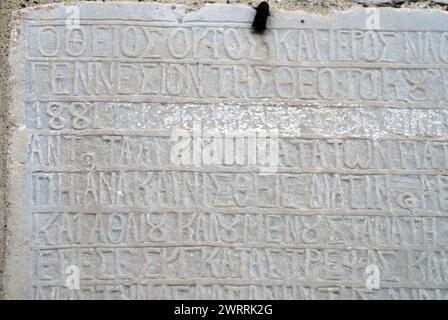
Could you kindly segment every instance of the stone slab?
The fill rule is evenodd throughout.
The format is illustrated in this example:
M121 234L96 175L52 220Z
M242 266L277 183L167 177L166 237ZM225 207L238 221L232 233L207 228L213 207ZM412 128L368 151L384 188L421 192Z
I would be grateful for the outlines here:
M419 3L419 1L417 0L406 1L400 0L358 0L355 2L366 5L375 6L384 5L382 6L393 5L391 6L406 4L414 4ZM447 0L432 0L428 3L435 4L446 5L448 2ZM424 2L420 2L421 4L422 3Z
M383 8L354 9L325 16L273 10L264 34L253 34L250 27L255 11L248 6L210 5L191 13L181 6L111 3L81 3L69 6L53 5L15 12L11 57L13 98L11 113L14 123L11 137L7 258L4 278L6 298L43 299L400 299L446 298L448 294L447 244L448 234L448 111L448 31L446 12ZM266 148L270 158L260 157Z

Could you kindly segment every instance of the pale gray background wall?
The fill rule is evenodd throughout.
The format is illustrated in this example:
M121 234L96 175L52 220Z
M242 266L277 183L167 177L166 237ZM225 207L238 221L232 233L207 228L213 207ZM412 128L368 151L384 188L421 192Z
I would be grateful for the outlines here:
M8 109L9 93L7 81L9 75L8 62L10 23L11 12L17 9L36 6L41 4L56 3L72 3L75 1L51 0L0 0L0 298L3 298L3 288L2 284L3 276L3 269L6 243L5 242L7 232L8 204L6 195L7 189L8 174L6 166L7 162L8 140L10 126ZM344 10L356 6L387 6L400 7L431 8L441 10L448 10L448 0L424 1L377 0L269 0L272 9L303 10L316 13L327 14L334 9ZM242 3L255 6L262 0L143 0L136 0L127 2L148 2L171 3L182 4L193 10L207 3L219 3L238 4ZM112 1L102 0L102 2L110 2Z

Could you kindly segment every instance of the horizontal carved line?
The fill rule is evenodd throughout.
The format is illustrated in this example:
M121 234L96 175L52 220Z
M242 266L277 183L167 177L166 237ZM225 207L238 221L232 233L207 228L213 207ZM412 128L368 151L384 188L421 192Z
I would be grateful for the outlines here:
M32 213L37 214L54 214L55 212L98 213L103 213L117 212L121 213L138 212L156 212L189 213L208 212L212 211L219 214L252 214L256 215L261 214L298 215L311 215L342 216L349 217L360 216L409 217L437 217L448 218L448 212L444 212L431 210L416 209L411 211L400 209L330 209L281 208L265 207L250 207L246 208L238 207L200 207L196 206L188 207L155 207L150 205L146 206L103 205L93 206L85 205L87 206L36 206L31 209Z
M226 27L224 26L251 29L252 21L242 22L244 21L220 20L209 21L199 20L192 20L184 21L181 23L175 20L157 20L151 19L150 21L142 19L134 19L130 18L122 19L118 18L100 19L84 19L80 18L80 24L89 25L128 25L135 26L140 25L144 26L165 27ZM352 28L347 27L343 28L318 28L302 24L295 26L289 23L287 26L270 26L269 29L278 30L286 29L291 30L309 30L326 31L330 30L335 31L351 30L362 31L385 32L438 32L442 33L447 31L446 29L424 28L419 29L405 28L401 28L398 25L395 29L384 28L373 30L362 25ZM20 20L28 21L31 26L66 26L66 18L46 18L34 19L25 17Z
M79 130L71 129L53 130L45 129L27 128L32 134L36 134L40 136L52 136L54 135L59 136L63 135L76 136L98 136L102 135L115 136L130 136L145 137L162 138L166 139L170 138L173 130L178 128L168 129L132 129L110 128L86 129ZM381 134L380 138L372 138L373 133L369 133L365 135L345 134L333 134L329 135L321 134L306 134L300 135L283 133L280 131L276 136L281 139L317 140L357 140L380 141L392 140L395 141L427 141L448 142L448 131L445 135L429 136L424 136ZM246 129L241 131L235 130L231 130L230 134L243 135L247 133L255 132L259 131L268 133L270 129ZM190 131L193 129L191 128L179 128L183 130ZM223 130L222 134L227 134L227 132Z
M257 65L264 66L287 67L316 67L339 68L360 68L379 69L383 68L400 69L448 69L448 64L428 64L380 62L365 62L341 61L307 61L285 62L279 62L276 60L268 60L264 59L254 60L233 60L229 59L225 60L209 59L169 59L163 58L159 59L153 58L124 58L90 57L27 57L26 60L33 62L118 62L127 63L131 62L138 63L158 63L181 64L195 64L218 65Z
M255 103L259 106L267 106L272 107L274 103L278 103L284 106L299 108L307 108L311 107L320 108L326 107L339 108L351 108L386 107L392 109L400 109L404 108L413 109L448 109L448 102L441 103L425 102L409 102L387 101L365 100L352 101L336 100L332 101L328 100L316 100L312 99L306 100L302 99L286 98L282 99L271 97L231 98L221 97L217 98L207 97L189 97L142 95L135 97L131 97L128 95L100 95L98 96L64 96L30 97L23 100L24 103L43 102L52 102L56 101L65 102L99 102L122 103L131 103L135 102L144 103L165 103L171 105L177 103L192 103L199 104L224 103L228 104L235 103Z
M252 243L236 243L202 242L198 243L190 242L176 242L166 243L158 242L156 243L135 243L105 244L81 244L59 245L32 245L31 248L32 251L72 249L109 248L119 249L122 248L153 248L157 249L162 248L180 248L199 249L204 247L246 249L252 248L261 249L291 249L300 250L304 249L341 250L356 250L358 251L369 250L413 252L446 252L446 245L411 245L407 243L405 247L398 245L377 245L379 244L359 246L361 245L335 244L286 244L264 243L260 242Z
M284 174L339 174L362 175L394 175L392 176L402 175L406 176L413 175L441 175L448 174L448 169L357 169L306 169L283 167L253 166L209 166L205 165L193 166L184 166L168 165L165 167L130 165L123 166L117 165L96 165L94 171L99 172L121 171L126 172L162 172L166 173L171 172L190 172L213 173L251 173L247 170L254 170L251 172L257 175L259 170L271 170L263 174L270 176ZM66 165L58 166L31 166L32 172L53 173L86 173L91 172L91 170L74 166Z
M303 287L330 287L357 288L366 289L365 281L329 280L312 280L288 278L286 279L252 279L248 280L234 279L212 279L208 278L170 279L154 279L146 278L132 279L126 278L120 280L120 285L136 285L140 284L169 285L225 285L246 286L257 285L261 286L280 285L290 286L299 285ZM415 289L426 289L430 290L439 289L448 289L448 284L435 284L432 286L429 284L420 284L413 282L398 282L386 279L381 279L380 289L400 288ZM81 279L81 287L99 285L108 285L117 286L117 279L103 280L95 280ZM36 286L48 286L65 287L65 283L60 281L48 280L33 280L32 284Z

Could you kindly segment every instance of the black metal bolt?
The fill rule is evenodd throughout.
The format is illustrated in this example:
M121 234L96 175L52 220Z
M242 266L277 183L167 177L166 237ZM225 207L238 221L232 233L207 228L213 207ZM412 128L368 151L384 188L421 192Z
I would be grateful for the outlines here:
M265 1L264 1L260 3L256 9L256 13L252 26L256 33L263 33L266 29L266 25L267 17L270 15L269 10L269 4Z

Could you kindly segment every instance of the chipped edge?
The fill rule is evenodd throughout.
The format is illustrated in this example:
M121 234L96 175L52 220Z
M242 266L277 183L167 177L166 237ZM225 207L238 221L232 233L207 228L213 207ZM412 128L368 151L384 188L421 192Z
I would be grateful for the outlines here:
M13 11L11 17L11 25L9 59L10 77L7 84L10 91L10 99L8 105L8 119L9 124L8 145L9 143L6 168L8 174L6 178L7 192L6 198L8 204L5 216L7 222L3 284L4 299L28 299L31 276L29 237L29 216L27 210L28 195L25 166L26 160L26 135L25 126L18 126L19 122L24 124L23 92L24 72L24 65L23 61L26 50L25 30L25 21L21 19L24 13L20 11ZM10 172L15 172L14 179L10 177Z

